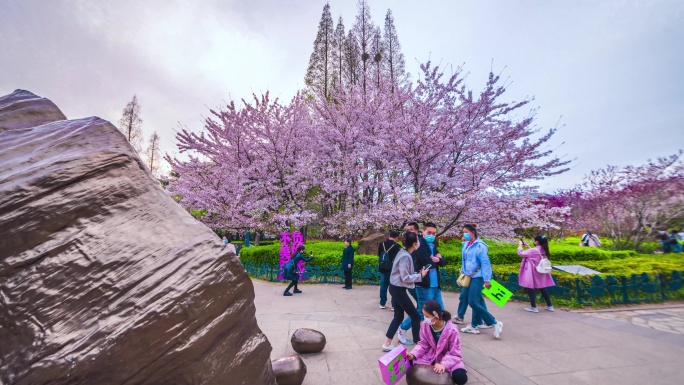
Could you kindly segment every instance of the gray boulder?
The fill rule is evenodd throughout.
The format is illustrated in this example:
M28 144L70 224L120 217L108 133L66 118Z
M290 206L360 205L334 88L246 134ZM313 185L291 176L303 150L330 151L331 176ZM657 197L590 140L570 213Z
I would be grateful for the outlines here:
M300 385L302 384L307 373L307 368L300 356L291 356L289 357L285 357L272 361L273 372L276 378L277 385Z
M326 339L322 332L306 328L296 329L291 338L291 342L293 350L298 353L303 354L317 353L322 351L326 344Z
M0 384L14 384L276 384L269 360L271 346L256 324L253 285L236 256L225 251L215 234L172 200L149 173L133 148L113 125L97 117L69 120L50 101L22 90L0 98L0 282L2 289L0 308Z
M407 371L406 380L408 385L453 385L450 375L447 373L438 374L433 370L433 366L427 365L414 365Z
M387 235L379 230L369 230L364 233L364 237L359 241L357 254L377 255L379 244L387 239Z

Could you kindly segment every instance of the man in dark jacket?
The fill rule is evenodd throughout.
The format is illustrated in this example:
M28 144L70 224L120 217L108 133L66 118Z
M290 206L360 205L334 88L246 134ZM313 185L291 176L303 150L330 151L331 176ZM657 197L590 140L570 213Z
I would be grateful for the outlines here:
M354 249L351 245L351 239L347 238L345 241L345 247L342 258L341 263L341 268L344 272L345 278L345 285L343 288L348 290L352 288L352 273L354 261Z
M415 271L419 271L429 264L431 267L428 274L424 276L422 281L416 283L416 296L417 308L422 321L422 307L425 302L429 300L435 300L444 309L440 286L440 281L439 266L446 266L446 259L442 257L434 243L436 238L436 225L431 222L427 222L421 235L417 222L413 222L408 225L407 231L411 231L419 235L420 246L412 254L414 261L414 267ZM406 331L411 328L410 318L406 318L399 329L399 341L403 344L407 344L406 335Z
M386 308L387 297L390 275L395 257L401 248L397 241L400 233L396 231L391 231L388 240L381 242L378 247L379 271L381 273L380 288L380 302L379 306L382 310ZM388 260L387 263L389 267L385 266L382 259L386 252ZM394 308L394 301L392 298L392 308Z

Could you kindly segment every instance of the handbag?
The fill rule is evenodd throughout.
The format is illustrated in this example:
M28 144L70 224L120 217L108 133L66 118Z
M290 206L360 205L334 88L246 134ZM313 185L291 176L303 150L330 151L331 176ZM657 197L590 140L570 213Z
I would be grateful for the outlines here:
M457 280L457 284L461 287L465 287L465 288L469 287L472 277L476 274L480 267L481 266L478 266L473 273L472 276L466 275L465 273L461 272Z

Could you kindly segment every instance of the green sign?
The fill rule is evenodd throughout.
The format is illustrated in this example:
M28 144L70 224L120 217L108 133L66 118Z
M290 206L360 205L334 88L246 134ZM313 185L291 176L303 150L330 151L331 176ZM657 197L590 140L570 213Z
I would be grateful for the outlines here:
M499 307L503 307L508 301L512 297L513 293L504 287L504 286L492 279L490 282L492 288L483 288L483 294L496 303Z

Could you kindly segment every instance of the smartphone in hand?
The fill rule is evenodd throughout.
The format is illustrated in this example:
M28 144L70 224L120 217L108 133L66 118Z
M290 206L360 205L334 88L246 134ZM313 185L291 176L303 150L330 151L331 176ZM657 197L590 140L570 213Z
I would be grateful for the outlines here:
M432 265L433 264L428 264L424 266L424 269L428 269L427 270L431 269Z

